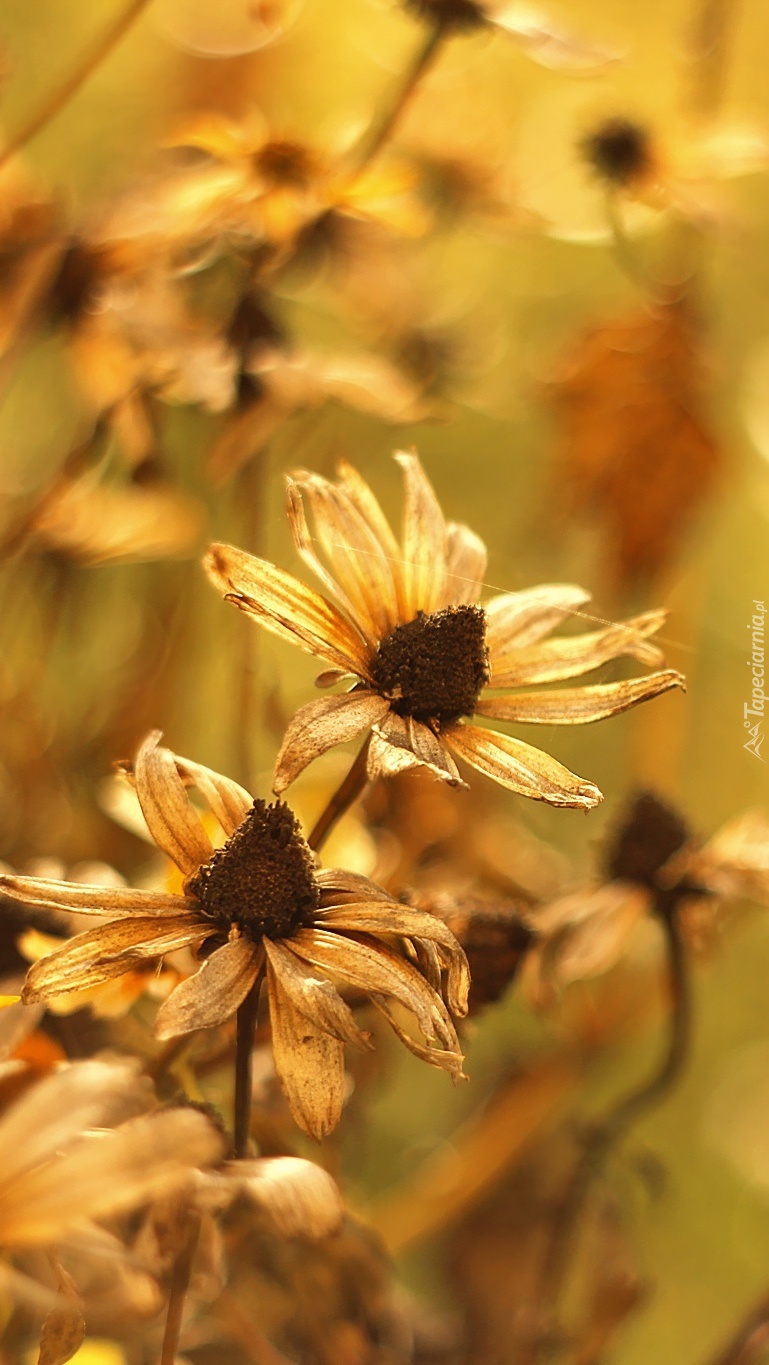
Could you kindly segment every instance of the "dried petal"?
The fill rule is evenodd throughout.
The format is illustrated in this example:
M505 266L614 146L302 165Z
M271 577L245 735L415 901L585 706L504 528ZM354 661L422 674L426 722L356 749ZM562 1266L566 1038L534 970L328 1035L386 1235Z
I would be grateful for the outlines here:
M525 796L557 806L590 809L603 799L600 790L589 782L578 777L546 753L507 735L460 723L443 730L445 741L464 760L502 785Z

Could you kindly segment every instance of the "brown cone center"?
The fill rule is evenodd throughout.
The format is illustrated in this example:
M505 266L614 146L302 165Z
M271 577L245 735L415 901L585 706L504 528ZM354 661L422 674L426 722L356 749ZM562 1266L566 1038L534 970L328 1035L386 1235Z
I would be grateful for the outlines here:
M485 615L480 607L464 605L429 614L419 613L414 620L397 626L381 644L371 666L372 678L377 689L389 702L396 714L423 722L452 723L462 716L472 714L481 691L488 680L488 653L485 642Z
M235 832L187 882L187 892L196 898L204 914L211 917L219 929L226 932L233 923L249 938L257 942L263 937L277 939L291 936L298 929L309 924L319 903L319 889L314 875L312 854L302 836L292 810L281 801L269 805L257 799L251 810Z

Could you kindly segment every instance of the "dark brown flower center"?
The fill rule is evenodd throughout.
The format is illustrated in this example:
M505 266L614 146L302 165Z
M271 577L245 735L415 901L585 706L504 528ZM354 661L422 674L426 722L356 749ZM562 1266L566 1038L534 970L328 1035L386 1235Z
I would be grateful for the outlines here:
M480 692L488 680L488 654L485 643L485 615L480 607L464 605L429 614L419 613L414 620L397 626L381 644L371 666L372 678L377 689L391 704L392 709L400 716L446 724L456 721L460 716L472 714Z
M583 154L595 172L612 185L627 186L647 172L651 166L650 136L643 126L625 118L617 117L608 119L582 140L581 147Z
M642 792L634 801L624 819L617 829L607 851L606 868L609 879L636 882L654 891L658 889L657 874L672 856L689 839L689 832L684 822L675 811L651 794Z
M257 941L266 936L272 939L288 937L298 929L309 924L319 903L319 889L314 876L312 855L302 836L292 811L282 801L269 805L257 799L251 810L235 832L187 882L187 892L196 898L204 914L211 917L219 930L226 931L235 923L247 937Z

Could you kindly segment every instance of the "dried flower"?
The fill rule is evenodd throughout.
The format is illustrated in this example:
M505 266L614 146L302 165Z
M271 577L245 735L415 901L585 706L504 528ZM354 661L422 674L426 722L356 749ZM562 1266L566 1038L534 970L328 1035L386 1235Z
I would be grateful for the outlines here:
M40 1082L3 1115L0 1125L2 1196L0 1203L0 1245L11 1247L43 1246L55 1242L93 1219L122 1212L188 1184L196 1167L219 1161L223 1147L221 1136L203 1115L188 1108L141 1114L152 1102L151 1084L138 1076L135 1067L92 1060L75 1063ZM96 1136L89 1130L112 1126L128 1118L132 1121L108 1134Z
M540 64L550 68L581 70L600 67L616 60L620 54L607 48L590 43L561 28L549 14L527 3L517 3L513 0L403 0L404 7L447 33L469 32L486 27L496 28L513 38L526 54Z
M613 117L605 120L581 138L580 147L583 155L598 176L609 185L628 189L644 183L655 172L655 162L650 135L644 125L624 117Z
M586 513L600 522L606 541L611 570L621 587L653 578L675 556L695 510L712 489L723 457L705 414L705 374L698 326L690 308L680 304L661 305L594 326L584 337L551 386L562 438L555 473L560 500L567 500L569 513Z
M684 682L672 669L631 680L563 690L523 692L513 697L480 697L487 685L499 690L580 676L624 654L650 665L661 661L660 652L646 641L661 625L665 613L653 612L579 636L545 641L544 637L589 595L573 585L548 585L493 597L483 608L477 605L486 566L486 548L465 525L447 523L416 454L396 454L407 481L403 539L399 545L371 490L352 466L340 464L338 484L304 471L289 478L289 514L296 547L340 607L275 566L230 546L212 545L204 562L213 582L225 596L272 632L297 644L331 667L319 680L322 686L352 676L353 689L303 705L290 723L275 767L274 790L281 793L311 761L333 746L371 729L368 777L390 776L420 764L453 785L461 783L455 755L513 791L554 805L589 808L601 800L601 792L542 751L509 736L467 724L462 717L473 715L538 724L579 724L606 718ZM305 515L303 496L314 513L317 539L332 571L318 559Z
M458 1077L463 1063L452 1015L465 1014L469 981L465 956L447 926L427 914L405 909L361 875L333 869L317 871L291 810L281 802L267 807L232 781L159 746L160 734L152 733L138 751L133 773L138 798L151 835L184 876L183 895L127 888L103 888L14 876L0 878L0 889L26 903L118 917L80 935L29 969L23 999L33 1001L98 984L183 947L197 948L204 960L199 971L178 985L159 1010L154 1031L162 1039L222 1023L231 1017L257 982L266 974L276 1069L296 1120L316 1138L336 1127L344 1100L343 1044L368 1045L347 1004L320 971L369 996L411 1052ZM227 835L225 844L216 850L185 789L196 785ZM395 1003L413 1014L426 1043L410 1038L391 1009ZM445 970L447 1007L441 992Z
M747 897L769 905L769 819L763 811L750 811L730 822L703 846L694 840L680 815L652 794L643 793L634 800L610 840L604 859L605 880L569 893L526 913L525 919L538 938L523 968L528 996L539 1004L551 1002L554 994L572 981L593 978L609 970L622 957L639 922L653 911L679 915L683 931L695 948L711 937L725 898Z

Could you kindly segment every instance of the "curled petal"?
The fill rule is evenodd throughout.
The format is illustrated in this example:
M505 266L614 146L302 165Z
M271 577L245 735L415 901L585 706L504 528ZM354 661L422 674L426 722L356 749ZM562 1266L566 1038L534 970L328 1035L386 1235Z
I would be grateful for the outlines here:
M210 579L222 593L267 629L335 667L366 678L369 649L359 633L336 606L294 577L271 564L231 546L215 544L210 546L203 562Z
M450 522L447 528L447 556L445 589L442 606L478 603L487 567L487 553L485 544L470 528L462 524Z
M506 735L459 723L444 729L444 738L458 756L500 784L522 795L557 806L590 809L602 800L602 794L595 785L578 777L549 755L540 750Z
M454 935L444 922L423 911L406 909L396 902L392 904L361 902L316 911L316 923L319 927L353 932L357 931L375 935L393 935L439 945L441 957L449 970L449 1003L453 1013L460 1015L466 1014L470 980L466 955Z
M289 991L294 1007L311 1022L320 1027L342 1043L346 1042L358 1047L370 1047L369 1038L356 1024L351 1010L330 982L318 978L308 973L306 966L300 963L290 950L290 939L284 944L265 939L265 951L268 959L279 972L282 984Z
M381 719L390 710L387 701L375 693L363 690L320 698L304 705L296 713L289 724L276 762L272 787L277 794L284 791L311 762L331 748L355 737Z
M253 799L249 792L234 781L208 768L175 755L178 770L183 779L193 782L207 802L212 812L228 837L234 832L252 808Z
M301 508L301 492L307 496L314 514L317 537L334 574L343 591L343 599L364 635L373 647L391 632L398 620L398 602L393 575L392 561L384 554L375 533L343 490L317 475L303 474L296 477L294 488ZM309 539L302 513L298 528L305 541Z
M290 979L284 981L282 957L267 958L267 974L273 1054L276 1072L294 1118L309 1135L319 1140L335 1129L341 1116L345 1095L343 1044L294 1006Z
M158 846L187 877L193 873L213 855L213 846L198 816L189 802L184 784L179 776L174 755L167 749L160 746L160 731L149 734L137 754L134 770L137 796L150 833Z
M391 710L373 729L367 770L370 781L380 777L389 777L417 766L425 767L440 779L454 786L465 786L453 758L439 738L426 726L410 717L404 719Z
M399 452L394 456L404 472L406 497L403 526L403 576L405 621L412 620L420 610L429 613L441 608L445 593L447 552L447 528L439 502L416 454Z
M203 963L196 973L179 984L159 1009L153 1030L157 1038L166 1039L196 1030L221 1024L233 1016L256 981L262 964L262 951L244 936L229 941L217 949Z
M634 679L607 684L540 692L520 693L515 696L483 699L476 704L476 713L496 719L531 723L576 725L600 720L619 713L676 687L685 688L685 680L681 674L673 670L666 670Z
M67 941L62 948L33 964L27 975L22 997L25 1003L96 985L119 976L146 961L199 943L212 934L211 924L203 924L194 914L153 917L135 916L115 921L90 930Z
M454 1050L426 1045L413 1038L402 1026L386 997L379 995L372 995L372 1002L383 1015L399 1039L413 1055L419 1059L450 1073L455 1081L466 1078L463 1071L464 1056L461 1052L458 1037Z
M539 980L539 999L547 999L547 986L561 988L573 981L591 978L604 973L617 962L634 928L648 910L650 899L647 891L623 882L612 882L599 887L569 894L531 913L527 918L533 929L544 937L532 954L536 961L536 974L528 973L529 981Z
M188 910L189 902L182 896L127 887L108 887L7 874L0 876L0 892L24 903L85 914L122 916L136 914L178 915Z
M555 681L584 674L615 658L629 656L648 666L659 664L662 659L661 650L647 643L647 637L655 633L663 623L667 614L663 611L651 611L624 622L612 624L596 632L548 640L522 648L505 643L495 644L489 640L491 674L490 685L494 687L510 687L527 684Z
M455 1030L443 1000L435 993L416 968L382 942L353 940L323 929L301 930L291 940L292 952L367 994L375 993L393 997L414 1015L425 1037L431 1041L437 1036L444 1046L451 1048Z

